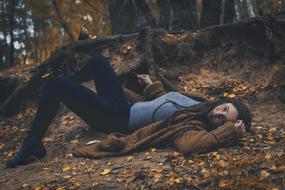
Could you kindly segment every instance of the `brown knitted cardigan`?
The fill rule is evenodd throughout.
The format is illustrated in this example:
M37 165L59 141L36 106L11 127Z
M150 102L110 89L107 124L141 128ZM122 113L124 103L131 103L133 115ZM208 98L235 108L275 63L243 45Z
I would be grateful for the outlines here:
M229 122L211 131L207 131L202 122L198 121L187 121L186 119L188 115L184 113L181 113L174 118L169 127L162 126L163 120L157 121L143 127L128 135L116 133L109 134L106 138L99 143L86 146L76 147L73 151L73 155L76 156L94 158L100 158L110 156L119 156L146 149L150 147L154 147L170 142L172 143L175 149L183 154L188 154L194 152L206 152L219 147L222 147L237 140L238 137L235 132L233 123ZM136 93L124 87L123 87L126 97L136 102L151 100L161 96L166 93L162 83L160 81L156 81L146 87L143 92L143 96ZM182 91L178 91L179 93L199 101L205 101L210 98L198 94Z

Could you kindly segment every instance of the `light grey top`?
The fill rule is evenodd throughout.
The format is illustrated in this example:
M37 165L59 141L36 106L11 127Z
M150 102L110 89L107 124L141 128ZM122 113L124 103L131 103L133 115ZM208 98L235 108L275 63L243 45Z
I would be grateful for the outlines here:
M139 128L149 124L155 121L156 121L167 118L179 109L175 104L176 103L184 107L189 107L197 104L200 103L200 102L183 95L178 92L174 91L171 91L151 101L137 102L132 105L130 109L130 116L128 128L131 130L135 130ZM153 121L152 119L152 115L155 110ZM174 103L172 102L170 101L174 101Z

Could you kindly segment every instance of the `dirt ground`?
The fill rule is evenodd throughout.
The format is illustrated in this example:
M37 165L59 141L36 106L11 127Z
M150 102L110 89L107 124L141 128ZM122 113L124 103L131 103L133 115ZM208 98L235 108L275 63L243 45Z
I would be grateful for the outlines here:
M87 124L62 105L56 118L52 123L44 141L48 153L45 158L27 165L12 169L6 169L4 165L7 159L11 158L19 148L34 116L36 110L35 106L29 108L24 112L12 118L1 120L0 137L0 150L1 154L0 169L0 189L74 189L273 189L285 189L285 153L284 149L285 137L285 105L268 92L261 92L248 101L253 114L252 132L244 135L238 145L203 154L193 154L187 159L170 148L152 148L146 151L120 157L99 159L100 160L73 157L70 151L72 147L97 137L98 133L88 130ZM202 84L217 85L217 79L222 73L214 73L205 70L191 74L191 79L185 75L181 79L181 83L185 88L203 86ZM90 82L83 84L94 89L93 83ZM208 80L204 80L203 73L208 76ZM237 85L241 85L242 81L238 81ZM192 81L196 81L195 86Z
M64 189L196 189L246 189L285 190L285 114L284 93L276 93L278 89L270 82L284 83L285 75L284 59L281 53L273 65L269 60L267 54L257 51L261 44L249 46L252 38L246 39L234 37L231 33L222 33L214 38L208 38L202 31L201 38L199 33L184 36L179 42L175 37L169 35L154 42L159 48L153 49L154 59L164 76L168 77L174 84L187 91L197 91L214 97L221 95L232 97L240 97L249 105L253 115L252 131L245 134L236 146L223 148L204 154L193 154L189 157L184 157L170 147L166 148L151 148L147 150L120 157L97 159L75 158L71 153L71 148L103 136L96 132L88 130L87 124L62 105L57 116L51 125L44 141L48 153L45 158L24 166L12 169L5 169L5 162L12 157L19 148L36 112L36 105L31 106L21 113L11 118L2 118L0 122L0 189L55 189L59 190ZM139 55L131 53L116 57L114 51L110 51L109 56L120 64L139 62ZM88 82L83 84L94 90L93 82ZM212 43L205 43L212 39ZM123 57L127 59L118 59Z

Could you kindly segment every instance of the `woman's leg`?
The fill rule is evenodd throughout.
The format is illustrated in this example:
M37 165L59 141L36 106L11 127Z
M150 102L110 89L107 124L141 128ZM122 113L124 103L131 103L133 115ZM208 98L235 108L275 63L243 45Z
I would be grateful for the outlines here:
M108 60L103 56L99 53L96 53L89 61L86 65L84 65L82 69L69 78L72 80L81 83L85 81L91 80L93 79L95 84L97 93L105 97L110 97L118 100L125 101L126 101L126 99L124 95L122 87L117 76Z
M59 77L49 80L46 84L42 94L43 94L39 102L38 110L32 126L31 133L36 134L36 136L42 137L50 123L55 116L60 102L66 105L69 109L77 114L91 126L99 123L102 119L102 115L106 117L108 116L113 118L118 117L122 119L128 117L129 107L118 78L112 67L106 58L97 52L81 70L70 77L70 80L80 83L93 79L95 83L97 94L85 87L67 80L63 78ZM113 127L114 131L126 131L123 127L121 129ZM108 127L108 122L104 122L106 127ZM101 130L106 131L110 129L101 129Z
M39 103L36 115L31 127L30 135L41 139L44 135L48 128L48 127L55 116L59 107L59 104L62 103L79 116L91 126L97 126L97 129L106 132L111 132L108 123L111 118L118 121L122 117L122 121L127 119L129 113L129 109L123 102L117 101L112 98L108 97L104 97L81 85L73 82L69 80L62 77L56 77L46 82L41 98L40 97ZM116 127L112 128L116 131L124 131L127 126L118 126L120 122ZM110 117L109 120L105 120L105 123L102 123L107 116Z
M10 160L5 164L9 167L25 164L30 156L35 156L39 158L43 157L46 153L44 146L41 144L41 140L57 112L60 103L64 104L72 111L78 115L90 125L95 125L98 127L105 127L100 130L106 132L116 131L119 132L126 132L129 118L129 107L123 93L122 88L117 77L108 61L101 54L95 54L82 70L71 77L71 81L62 77L56 77L46 82L39 103L38 109L30 131L28 136L24 141L21 151L11 160ZM72 81L82 82L93 78L96 85L97 90L100 95L81 85Z

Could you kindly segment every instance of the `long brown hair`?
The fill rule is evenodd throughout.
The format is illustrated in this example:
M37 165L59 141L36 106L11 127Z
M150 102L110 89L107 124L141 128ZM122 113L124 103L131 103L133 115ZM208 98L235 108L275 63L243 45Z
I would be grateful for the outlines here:
M249 130L251 126L251 114L247 106L242 102L237 99L221 96L213 100L201 102L195 105L187 107L180 105L173 101L169 100L168 101L173 103L175 106L179 108L180 109L176 111L171 115L163 121L163 126L167 127L168 126L169 126L174 119L179 115L183 113L188 115L188 116L184 122L198 120L202 122L205 126L207 130L212 130L215 128L209 122L207 116L209 112L219 105L223 104L224 103L232 103L238 111L238 119L244 120L243 121L247 130Z

